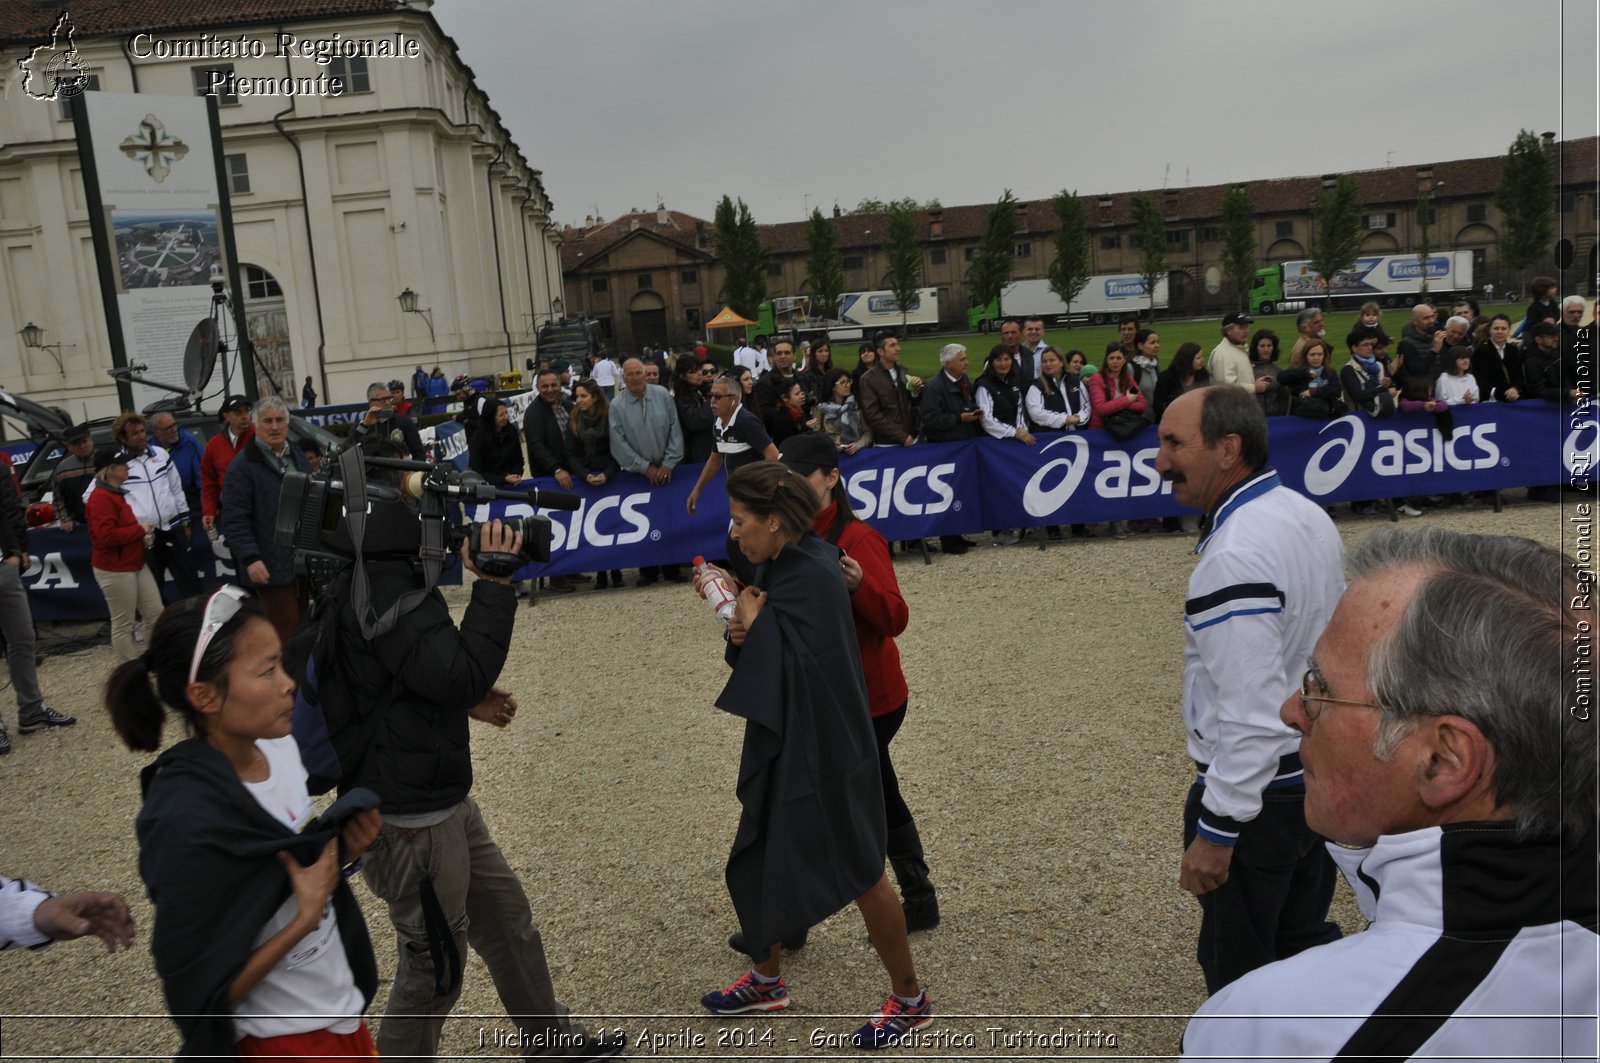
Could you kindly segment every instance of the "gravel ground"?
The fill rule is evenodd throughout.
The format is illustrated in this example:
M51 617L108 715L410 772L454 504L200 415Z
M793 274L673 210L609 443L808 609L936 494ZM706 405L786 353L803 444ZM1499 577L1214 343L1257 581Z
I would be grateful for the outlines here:
M896 556L913 622L900 643L913 697L894 757L925 842L945 922L912 938L916 962L940 1012L922 1054L1166 1056L1205 991L1192 954L1199 908L1176 887L1182 798L1191 778L1179 711L1182 587L1192 564L1190 535L973 549L964 558ZM721 873L739 811L733 792L741 726L710 706L725 676L715 618L687 587L672 585L546 597L519 612L515 651L504 678L524 708L509 731L477 730L475 795L534 904L560 996L577 1012L628 1034L631 1055L843 1055L812 1038L844 1035L883 1001L887 982L853 910L830 918L785 965L795 1004L785 1013L738 1022L704 1017L697 998L743 970L723 941L735 924ZM50 702L80 718L76 728L15 739L16 752L0 761L7 827L1 870L63 889L114 889L128 897L143 936L152 916L137 875L133 829L143 757L121 749L97 698L112 655L102 647L47 659L41 677ZM108 957L91 941L0 959L0 1010L5 1055L123 1057L171 1052L176 1041L142 936L132 951ZM486 971L474 956L442 1051L459 1059L515 1054L493 1041L508 1030ZM1442 510L1416 522L1562 541L1558 508L1519 503L1503 512ZM393 971L393 944L383 907L359 887L384 973ZM1339 527L1348 544L1382 523L1340 510ZM1342 884L1334 914L1349 932L1360 920Z

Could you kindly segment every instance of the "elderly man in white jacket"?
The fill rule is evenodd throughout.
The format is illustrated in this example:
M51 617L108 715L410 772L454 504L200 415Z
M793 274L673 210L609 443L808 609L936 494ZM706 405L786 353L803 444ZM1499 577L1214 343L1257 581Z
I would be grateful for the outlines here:
M1597 938L1596 725L1584 644L1596 631L1591 582L1568 557L1527 540L1462 534L1431 527L1416 535L1388 529L1365 540L1351 558L1352 581L1314 651L1301 688L1282 707L1282 720L1300 732L1307 824L1324 835L1371 925L1366 931L1258 969L1213 995L1190 1022L1182 1044L1186 1058L1315 1060L1339 1058L1596 1059L1600 942Z

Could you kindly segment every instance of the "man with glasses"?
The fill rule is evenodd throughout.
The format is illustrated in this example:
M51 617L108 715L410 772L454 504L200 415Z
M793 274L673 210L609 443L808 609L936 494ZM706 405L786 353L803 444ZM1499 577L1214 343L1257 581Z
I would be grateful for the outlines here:
M1527 539L1463 534L1434 526L1412 534L1384 528L1352 551L1350 585L1310 657L1301 690L1284 699L1280 718L1301 734L1307 826L1325 836L1369 924L1365 932L1253 972L1206 1002L1184 1033L1184 1053L1213 1059L1448 1058L1596 1059L1595 1001L1600 997L1600 940L1596 936L1596 733L1586 652L1597 622L1588 567Z
M349 437L354 444L370 434L380 434L392 437L398 432L400 445L406 448L412 460L423 461L426 453L415 421L396 412L396 398L387 383L374 381L367 389L368 408L360 421L353 425Z
M150 416L150 426L158 443L164 448L178 471L184 494L192 514L200 511L202 445L192 433L180 426L172 412L160 411Z
M701 473L687 500L687 511L692 515L696 512L699 494L725 464L729 474L748 464L762 460L777 461L779 456L779 449L772 441L760 417L741 401L741 388L737 377L730 374L717 378L712 385L710 396L715 421L713 429L715 449L703 466Z
M1232 385L1214 385L1185 394L1167 408L1160 425L1156 466L1180 503L1205 512L1186 596L1183 709L1188 751L1198 770L1184 809L1185 846L1178 885L1197 896L1203 912L1197 956L1211 994L1257 967L1339 938L1339 929L1327 919L1335 882L1334 868L1320 838L1306 827L1298 733L1279 719L1278 708L1294 689L1343 588L1341 540L1323 509L1281 483L1267 461L1267 419L1250 393Z

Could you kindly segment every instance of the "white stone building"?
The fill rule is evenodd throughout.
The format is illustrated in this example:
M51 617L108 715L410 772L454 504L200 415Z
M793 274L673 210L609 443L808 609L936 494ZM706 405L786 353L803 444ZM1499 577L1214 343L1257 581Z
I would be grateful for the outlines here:
M370 380L409 377L415 365L480 376L520 367L533 350L533 333L562 295L558 233L538 171L530 166L430 12L429 0L150 0L72 0L72 44L94 90L172 95L204 92L212 69L276 84L340 78L341 94L221 95L219 111L245 308L258 354L286 395L297 399L305 377L311 377L322 402L360 401ZM42 102L24 89L21 62L49 40L62 8L31 3L0 4L0 384L88 417L113 413L118 405L79 158L68 99ZM45 348L27 348L20 333L29 322L45 329ZM428 314L403 312L397 296L408 288ZM318 49L368 51L370 55L321 55Z

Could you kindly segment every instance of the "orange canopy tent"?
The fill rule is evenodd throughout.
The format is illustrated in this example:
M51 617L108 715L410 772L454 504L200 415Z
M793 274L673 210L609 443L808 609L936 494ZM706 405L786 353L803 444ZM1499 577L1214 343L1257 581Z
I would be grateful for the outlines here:
M756 322L745 318L733 311L730 307L724 306L723 310L703 326L708 332L719 329L755 326Z

